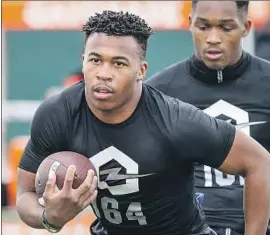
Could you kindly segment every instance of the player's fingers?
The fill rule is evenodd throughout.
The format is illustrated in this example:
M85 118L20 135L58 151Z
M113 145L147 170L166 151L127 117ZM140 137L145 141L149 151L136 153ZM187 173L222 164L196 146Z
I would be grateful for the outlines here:
M65 193L70 193L72 189L73 182L76 170L76 167L74 165L70 165L67 170L66 173L63 187L62 191Z
M97 195L98 191L96 190L94 190L93 194L89 197L88 198L85 202L83 202L82 208L84 209L88 206L94 201L96 200Z
M43 197L45 197L45 199L50 195L54 193L55 189L56 180L56 176L55 172L51 170L49 173L47 182L45 188L44 192Z
M89 189L90 190L88 190L81 195L80 199L83 204L84 202L84 201L88 200L89 196L90 198L94 192L97 188L97 177L95 176L94 175L92 183Z
M84 195L85 193L89 193L89 192L91 188L94 176L94 172L93 170L89 170L86 177L84 181L79 187L77 190L77 194L78 193L80 197Z
M97 176L94 176L92 182L90 189L90 192L92 195L97 188Z

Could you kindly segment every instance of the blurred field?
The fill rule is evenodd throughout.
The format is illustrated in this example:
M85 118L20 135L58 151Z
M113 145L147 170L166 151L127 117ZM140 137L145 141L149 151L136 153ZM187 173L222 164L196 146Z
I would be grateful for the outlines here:
M21 222L15 209L9 208L11 209L3 209L2 212L2 235L47 235L51 234L44 230L40 229L33 229ZM84 235L89 234L89 226L95 218L93 213L92 212L90 207L84 211L80 214L73 220L68 223L58 234L61 235Z

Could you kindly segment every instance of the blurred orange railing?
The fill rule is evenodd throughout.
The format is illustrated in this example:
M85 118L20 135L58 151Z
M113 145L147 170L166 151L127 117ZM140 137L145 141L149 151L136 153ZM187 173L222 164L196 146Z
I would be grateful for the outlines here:
M77 30L81 28L82 24L86 21L88 17L96 12L100 12L105 9L110 10L118 10L129 11L140 15L155 29L171 29L175 30L188 28L188 18L191 8L191 1L163 1L4 1L2 3L2 24L5 29L10 30ZM250 1L250 10L249 14L253 21L255 28L259 28L263 26L266 21L270 19L270 1Z

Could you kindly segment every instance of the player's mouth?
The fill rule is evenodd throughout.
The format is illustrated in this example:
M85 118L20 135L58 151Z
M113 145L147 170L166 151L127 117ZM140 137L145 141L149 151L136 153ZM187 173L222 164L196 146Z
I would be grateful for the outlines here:
M220 59L223 55L223 52L219 50L215 49L211 49L207 50L205 54L208 60L216 60Z
M102 85L98 85L94 87L93 92L95 98L101 100L105 100L110 98L113 94L113 89L109 87Z

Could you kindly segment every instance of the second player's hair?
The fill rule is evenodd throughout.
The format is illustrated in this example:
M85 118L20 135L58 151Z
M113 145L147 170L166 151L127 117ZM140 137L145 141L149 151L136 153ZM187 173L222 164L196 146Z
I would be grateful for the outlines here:
M235 2L237 6L237 9L240 10L238 11L246 14L248 13L249 1L235 1ZM192 0L192 8L195 9L197 4L199 0Z

